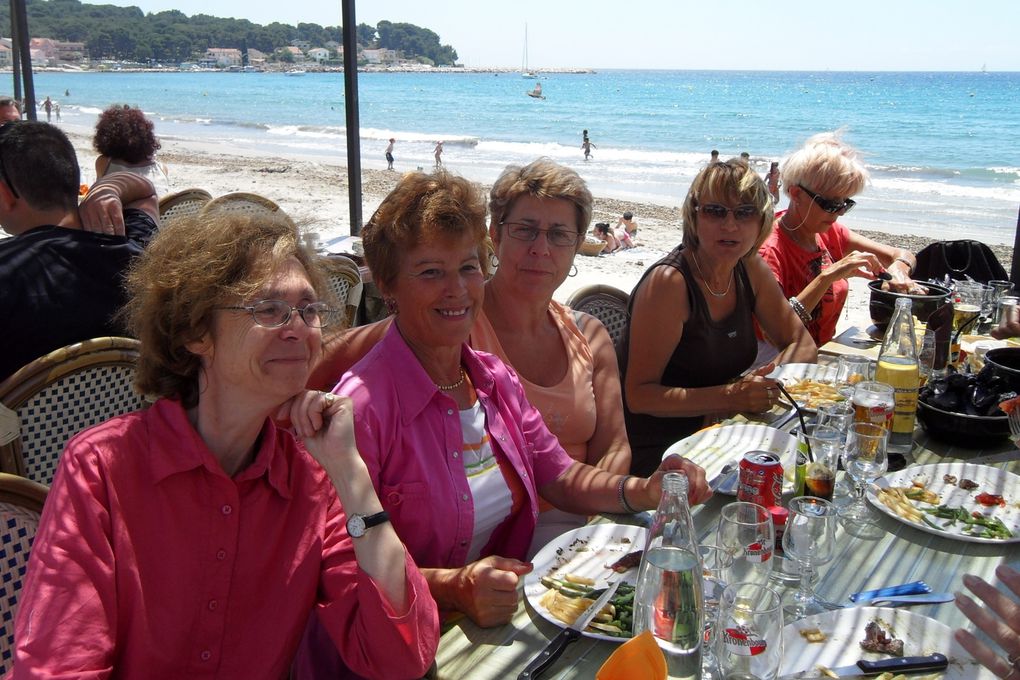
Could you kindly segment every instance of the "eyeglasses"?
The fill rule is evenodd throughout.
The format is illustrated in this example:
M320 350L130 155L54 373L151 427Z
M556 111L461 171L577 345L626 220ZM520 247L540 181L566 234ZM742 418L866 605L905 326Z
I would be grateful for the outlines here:
M535 242L540 233L545 235L547 241L550 245L558 247L575 247L580 236L577 231L562 228L542 229L526 223L506 222L500 222L501 226L506 226L508 236L521 241L530 242Z
M261 300L247 306L223 306L216 309L243 311L249 312L257 325L267 328L276 328L284 326L290 321L292 312L297 311L306 325L313 328L323 328L331 323L335 312L324 302L309 303L303 307L294 307L282 300Z
M855 201L849 198L839 201L822 197L810 190L801 184L796 185L803 191L824 211L830 214L844 214L849 211L856 205Z
M20 195L10 180L10 176L6 171L6 165L4 161L2 153L0 153L0 181L3 181L8 187L15 199L21 199ZM18 123L18 121L9 121L0 126L0 137L1 137L11 130L14 125Z
M760 217L761 213L755 205L749 204L745 204L730 208L720 204L711 203L703 205L695 205L695 210L701 213L706 217L715 220L721 221L725 220L728 214L732 212L735 221L742 222L751 220Z

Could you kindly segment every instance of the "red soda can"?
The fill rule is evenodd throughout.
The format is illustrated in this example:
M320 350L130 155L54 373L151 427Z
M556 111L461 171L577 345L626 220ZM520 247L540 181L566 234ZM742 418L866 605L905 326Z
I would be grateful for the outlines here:
M757 504L767 508L780 505L782 498L783 470L778 456L768 451L750 451L744 456L739 465L739 480L737 494L738 500Z

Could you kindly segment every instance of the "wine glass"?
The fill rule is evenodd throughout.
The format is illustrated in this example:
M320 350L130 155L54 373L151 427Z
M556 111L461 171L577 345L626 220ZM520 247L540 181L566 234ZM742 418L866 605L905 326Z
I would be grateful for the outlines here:
M874 370L873 363L867 357L851 355L841 355L838 360L835 383L840 394L849 399L852 395L854 387L858 382L873 380Z
M846 472L854 481L855 497L853 503L842 508L839 513L840 517L857 523L870 522L874 520L874 514L867 505L864 499L865 486L886 472L888 465L887 447L888 431L883 427L870 423L855 423L848 434L847 445L843 455L843 462Z
M728 585L724 592L720 606L714 647L720 674L723 678L751 678L759 680L775 680L782 662L783 652L782 632L784 623L781 597L775 590L757 583L738 582Z
M819 599L813 591L813 573L818 566L828 563L835 554L835 508L830 502L814 497L802 496L791 499L789 506L789 517L783 538L784 553L798 563L801 575L799 587L786 611L787 616L793 620L830 610L835 607Z
M722 508L717 530L716 544L725 548L733 560L728 572L727 583L746 581L766 584L773 566L774 538L774 529L771 516L767 509L760 505L747 502L733 502Z

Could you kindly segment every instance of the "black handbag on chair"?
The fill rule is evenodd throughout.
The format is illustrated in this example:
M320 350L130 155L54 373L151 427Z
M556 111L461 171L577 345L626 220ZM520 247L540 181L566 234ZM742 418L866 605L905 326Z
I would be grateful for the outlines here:
M937 241L930 244L917 253L913 278L917 280L942 280L946 275L955 280L964 280L968 277L984 284L991 280L1005 280L1009 278L1007 273L996 257L994 253L986 244L973 240Z

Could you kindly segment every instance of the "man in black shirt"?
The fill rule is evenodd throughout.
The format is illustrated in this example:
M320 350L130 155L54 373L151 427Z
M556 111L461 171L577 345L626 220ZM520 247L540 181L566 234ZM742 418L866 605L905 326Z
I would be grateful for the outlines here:
M73 146L60 129L42 122L12 122L0 127L0 225L14 237L0 241L0 316L5 328L0 338L0 381L27 363L59 347L96 337L121 334L125 332L115 316L125 299L121 278L133 258L141 252L157 230L158 202L150 181L128 173L114 173L96 183L78 210L80 171Z

